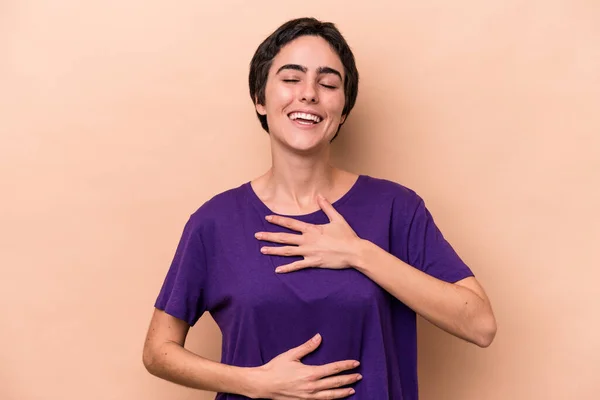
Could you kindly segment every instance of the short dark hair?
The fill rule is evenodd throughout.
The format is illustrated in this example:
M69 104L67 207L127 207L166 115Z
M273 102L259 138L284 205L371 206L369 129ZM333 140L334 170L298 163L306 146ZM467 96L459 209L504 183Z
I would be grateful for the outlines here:
M344 84L345 104L342 114L347 117L354 106L358 92L358 85L359 75L355 63L355 58L347 42L334 24L329 22L322 22L314 18L297 18L283 24L262 42L257 49L250 63L249 82L250 95L254 104L265 105L265 89L272 61L282 48L288 43L301 36L318 36L326 40L338 55L344 67L345 75ZM269 132L266 116L256 113L264 130ZM332 140L336 138L341 125Z

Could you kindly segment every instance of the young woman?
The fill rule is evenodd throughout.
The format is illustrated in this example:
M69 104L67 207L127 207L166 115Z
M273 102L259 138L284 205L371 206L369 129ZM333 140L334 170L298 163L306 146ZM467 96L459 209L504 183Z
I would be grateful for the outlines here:
M360 399L418 399L417 368L416 313L450 333L482 347L490 345L497 329L490 303L480 284L442 235L420 197L415 192L395 182L364 175L356 175L330 165L330 145L354 105L358 88L358 74L351 50L335 25L304 17L283 24L259 46L250 65L250 93L261 124L271 137L272 166L264 175L212 198L191 215L159 294L144 348L144 364L153 375L190 387L218 392L217 399L265 398L270 399L336 399L351 396ZM186 350L184 344L189 327L206 311L210 312L223 333L222 363L210 361Z

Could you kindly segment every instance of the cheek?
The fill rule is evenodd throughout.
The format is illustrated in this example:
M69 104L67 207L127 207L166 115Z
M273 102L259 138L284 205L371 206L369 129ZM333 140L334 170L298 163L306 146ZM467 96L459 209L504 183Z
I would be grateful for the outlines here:
M294 94L292 89L280 86L273 86L267 87L266 94L266 101L268 108L274 111L285 107L294 100Z
M282 89L279 94L280 103L280 107L283 108L287 107L289 105L294 102L295 96L292 88L286 88L286 89Z
M336 94L335 96L331 98L330 105L331 105L330 109L333 114L336 114L341 115L345 105L345 98L344 94Z

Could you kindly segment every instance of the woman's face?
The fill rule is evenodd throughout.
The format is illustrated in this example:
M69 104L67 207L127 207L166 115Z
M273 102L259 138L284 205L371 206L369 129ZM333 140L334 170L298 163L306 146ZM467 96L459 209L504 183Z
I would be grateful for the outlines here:
M302 36L285 45L273 60L266 84L264 105L257 104L256 109L261 115L266 115L271 137L286 146L301 151L307 151L328 144L345 118L342 113L345 104L344 87L344 69L341 60L326 40L318 36Z

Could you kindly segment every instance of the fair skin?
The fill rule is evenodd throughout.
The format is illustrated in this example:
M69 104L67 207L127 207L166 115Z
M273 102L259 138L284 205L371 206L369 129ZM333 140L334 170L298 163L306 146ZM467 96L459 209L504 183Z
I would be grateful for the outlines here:
M438 280L412 267L373 244L360 238L331 204L349 190L357 179L356 175L333 167L330 163L330 141L345 118L342 114L345 100L343 89L344 68L339 58L326 41L319 37L307 36L295 39L283 48L273 61L265 91L265 104L255 106L258 112L268 117L273 164L269 171L251 182L254 191L269 208L278 214L299 215L322 209L330 219L326 225L310 225L291 218L275 216L268 222L290 228L298 234L256 232L257 238L287 246L262 248L265 255L304 256L304 260L283 266L276 273L290 273L303 268L356 269L432 323L452 334L483 347L488 346L494 338L496 326L490 303L481 285L472 277L452 284ZM300 359L320 346L320 335L272 359L262 367L244 368L226 365L203 358L183 348L190 325L159 310L154 310L144 349L144 363L150 372L162 378L190 387L218 392L241 394L248 397L283 400L302 399L337 399L349 396L354 392L348 386L360 379L360 375L351 372L359 360L344 360L321 366L304 365ZM318 119L318 124L303 119Z

